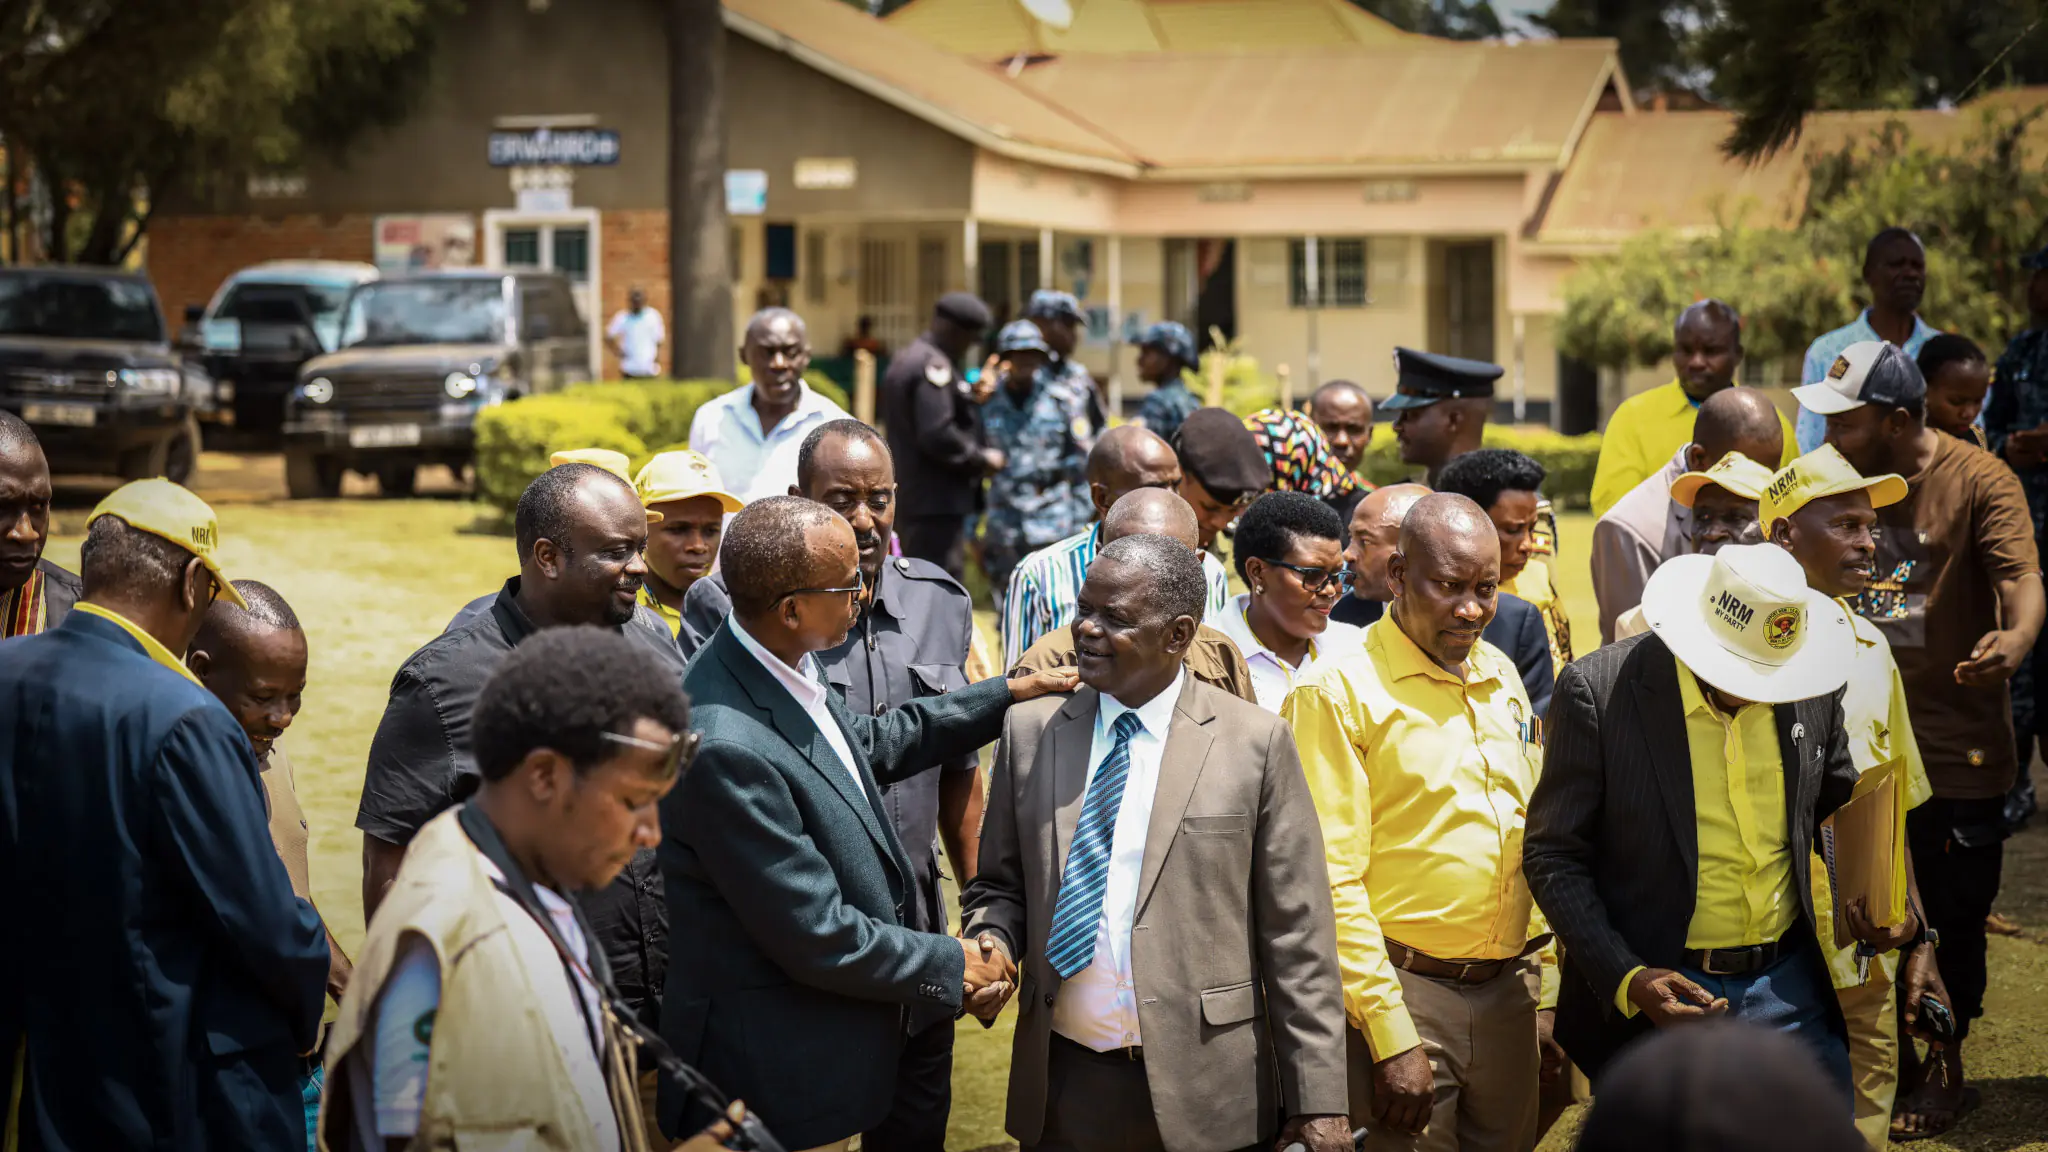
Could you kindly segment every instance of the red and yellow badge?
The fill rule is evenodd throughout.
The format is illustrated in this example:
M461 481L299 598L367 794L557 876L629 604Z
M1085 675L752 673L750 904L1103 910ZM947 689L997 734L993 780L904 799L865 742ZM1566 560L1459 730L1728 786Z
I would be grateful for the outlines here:
M1788 606L1771 613L1765 620L1765 638L1768 645L1774 649L1785 649L1796 642L1802 613L1797 608Z

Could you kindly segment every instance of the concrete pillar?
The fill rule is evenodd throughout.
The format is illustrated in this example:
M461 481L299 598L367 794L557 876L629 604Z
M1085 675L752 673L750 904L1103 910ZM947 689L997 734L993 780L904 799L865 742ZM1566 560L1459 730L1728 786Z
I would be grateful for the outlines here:
M1107 238L1107 301L1110 314L1108 388L1108 402L1112 419L1121 419L1124 411L1123 385L1121 375L1121 361L1123 314L1121 280L1121 237L1112 235Z

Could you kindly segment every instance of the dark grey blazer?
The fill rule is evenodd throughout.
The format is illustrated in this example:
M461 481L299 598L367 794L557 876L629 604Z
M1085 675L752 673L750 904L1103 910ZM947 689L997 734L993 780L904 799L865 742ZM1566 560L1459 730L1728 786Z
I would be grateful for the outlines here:
M834 693L827 702L856 760L857 783L797 703L727 628L721 626L692 663L685 681L702 746L678 785L660 804L663 841L658 851L672 930L661 1033L677 1055L760 1115L785 1147L800 1150L871 1130L889 1111L907 1009L955 1010L961 1005L964 959L957 940L905 927L905 902L915 896L916 875L879 805L878 787L995 741L1012 698L1004 680L994 680L907 704L874 718L852 715ZM680 1094L665 1081L659 1112L665 1131L681 1135L687 1122Z
M1535 898L1565 947L1556 1037L1587 1076L1596 1076L1618 1048L1651 1027L1643 1017L1624 1018L1612 1002L1623 977L1637 966L1679 968L1695 904L1698 849L1691 769L1675 659L1660 638L1648 633L1603 647L1567 666L1559 678L1547 725L1544 769L1529 806L1522 864ZM1792 930L1810 944L1814 933L1808 863L1818 823L1848 799L1858 778L1847 747L1839 692L1774 708L1786 772L1786 803L1795 880L1805 913ZM1830 987L1819 948L1806 947L1802 960L1817 966L1817 987ZM1839 1017L1832 995L1827 1008Z

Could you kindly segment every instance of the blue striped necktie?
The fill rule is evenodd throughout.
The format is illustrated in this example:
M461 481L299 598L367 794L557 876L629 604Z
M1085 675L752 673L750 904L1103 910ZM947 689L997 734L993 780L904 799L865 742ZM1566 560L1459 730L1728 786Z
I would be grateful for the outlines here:
M1135 711L1126 711L1113 725L1113 745L1097 769L1086 794L1065 864L1046 951L1047 959L1061 979L1069 978L1089 966L1094 956L1109 872L1114 832L1129 773L1131 740L1144 728Z

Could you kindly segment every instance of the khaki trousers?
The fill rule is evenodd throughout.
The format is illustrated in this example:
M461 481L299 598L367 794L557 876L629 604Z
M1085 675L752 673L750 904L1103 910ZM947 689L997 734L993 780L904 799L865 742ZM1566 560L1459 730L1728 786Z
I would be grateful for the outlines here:
M1874 961L1871 966L1871 979L1860 987L1836 990L1846 1024L1857 1130L1873 1148L1881 1152L1888 1147L1890 1122L1897 1089L1900 1052L1896 1008L1896 983L1886 978Z
M1527 957L1484 985L1463 985L1400 971L1398 976L1408 1010L1434 1074L1434 1105L1428 1124L1419 1137L1387 1131L1372 1121L1372 1059L1362 1033L1348 1028L1350 1102L1352 1125L1368 1128L1363 1152L1528 1152L1537 1140L1540 1062L1535 1017L1540 985L1538 962Z

